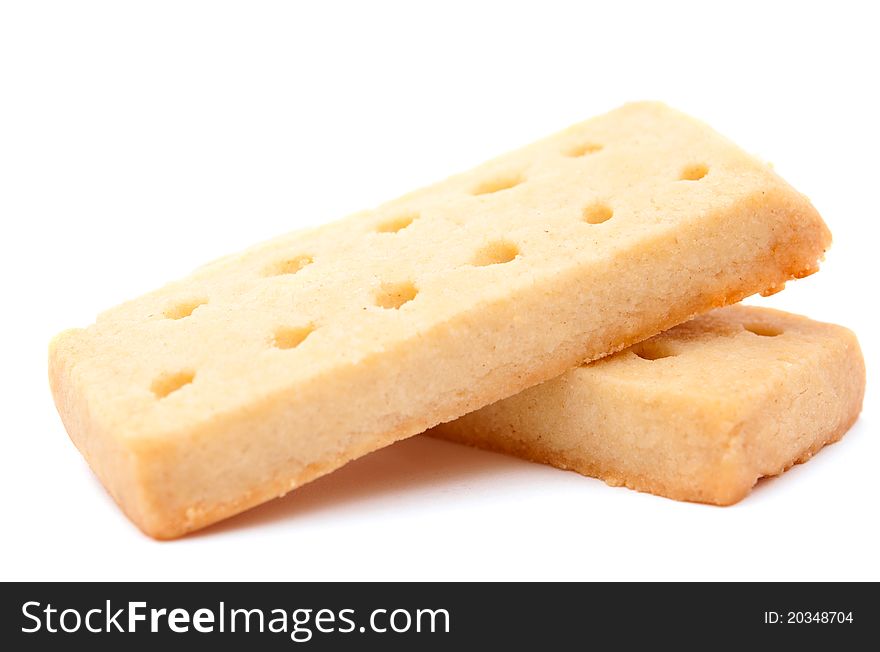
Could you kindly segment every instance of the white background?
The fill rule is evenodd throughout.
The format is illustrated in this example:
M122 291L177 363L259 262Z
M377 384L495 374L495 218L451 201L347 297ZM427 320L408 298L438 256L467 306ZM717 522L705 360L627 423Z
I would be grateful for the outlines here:
M870 375L877 366L878 126L877 69L880 57L872 3L739 2L553 3L536 3L5 2L0 10L0 207L3 293L0 577L7 579L516 579L737 579L880 578L878 558L878 393ZM870 373L863 418L843 441L778 479L762 482L750 497L730 509L684 504L603 485L598 480L419 437L378 452L272 503L182 540L161 544L144 537L114 506L68 439L53 406L46 380L46 346L57 330L90 323L99 311L189 272L195 265L290 229L323 222L372 205L634 99L660 99L699 117L775 165L782 175L810 196L833 230L836 239L822 272L760 302L851 326L860 336Z

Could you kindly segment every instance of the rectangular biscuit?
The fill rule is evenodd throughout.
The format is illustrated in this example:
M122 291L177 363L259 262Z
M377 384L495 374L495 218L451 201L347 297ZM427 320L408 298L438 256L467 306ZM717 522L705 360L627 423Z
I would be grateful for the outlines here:
M789 279L813 273L831 238L810 203L770 170L701 123L656 103L626 106L389 203L314 230L283 236L203 267L189 277L103 313L91 327L61 333L50 347L50 380L58 410L71 437L116 501L145 532L159 538L176 537L281 495L364 454L555 377L583 361L606 355L708 310L758 292L776 291Z
M804 462L825 445L839 440L855 421L861 409L865 386L865 366L856 337L848 329L773 310L733 305L706 314L609 357L578 367L555 379L436 428L430 434L466 444L512 454L602 479L608 483L681 500L727 505L741 500L761 477L780 474L794 464Z

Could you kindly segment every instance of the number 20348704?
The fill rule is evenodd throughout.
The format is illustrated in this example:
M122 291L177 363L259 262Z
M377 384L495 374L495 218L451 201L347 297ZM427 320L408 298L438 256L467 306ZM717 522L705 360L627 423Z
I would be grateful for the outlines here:
M812 623L829 624L849 624L853 623L853 613L841 611L764 611L764 624L808 624Z

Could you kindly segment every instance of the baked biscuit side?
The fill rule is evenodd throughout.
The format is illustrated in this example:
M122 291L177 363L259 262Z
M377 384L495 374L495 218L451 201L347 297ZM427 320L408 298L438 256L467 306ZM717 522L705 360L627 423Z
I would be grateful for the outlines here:
M617 354L569 372L560 377L429 431L435 436L552 465L602 479L610 485L627 487L679 500L727 505L746 497L759 478L780 473L842 437L859 415L864 394L865 376L864 363L856 337L847 329L772 310L734 305L705 315Z
M749 493L761 478L779 475L796 465L807 461L824 447L840 440L857 420L861 411L865 389L865 364L856 336L844 327L801 319L782 313L766 310L757 325L751 321L751 327L765 334L758 336L776 339L779 344L768 363L785 366L784 378L774 384L754 407L752 414L731 432L728 453L714 486L711 502L722 505L735 503ZM781 335L791 332L792 344L786 347Z

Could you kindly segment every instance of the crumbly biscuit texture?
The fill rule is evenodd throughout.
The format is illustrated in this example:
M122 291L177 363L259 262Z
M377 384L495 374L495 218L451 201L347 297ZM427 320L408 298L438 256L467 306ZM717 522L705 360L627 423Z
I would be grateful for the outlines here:
M831 237L811 204L764 165L700 123L657 103L628 105L422 190L315 230L286 235L202 267L191 276L101 314L94 325L60 334L50 346L50 379L56 403L69 434L118 503L145 532L163 538L179 536L282 494L359 456L555 377L583 361L606 355L706 311L814 272Z
M471 445L512 454L599 478L611 485L627 487L681 500L728 505L745 497L760 477L777 475L797 463L804 462L824 446L843 437L861 410L865 386L865 366L856 337L848 329L773 310L733 305L704 315L616 354L575 369L555 379L432 430L431 434Z

